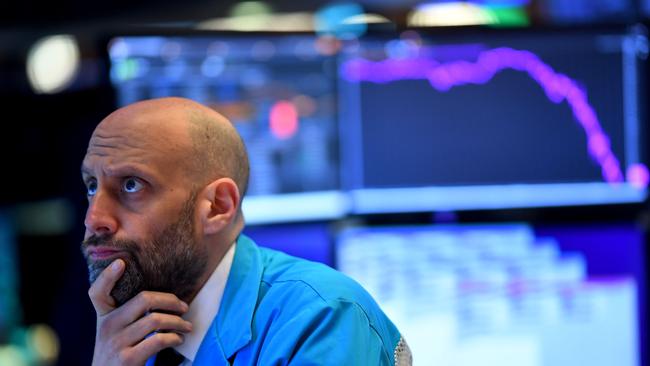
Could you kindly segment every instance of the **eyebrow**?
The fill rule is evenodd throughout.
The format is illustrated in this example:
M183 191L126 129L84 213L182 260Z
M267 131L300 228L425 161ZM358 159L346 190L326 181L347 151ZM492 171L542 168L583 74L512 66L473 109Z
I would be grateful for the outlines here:
M105 175L109 177L122 176L136 176L145 178L147 180L153 180L156 176L146 168L144 169L129 163L125 163L110 167L104 170L104 173L109 172ZM88 168L82 164L81 168L81 172L82 176L94 176L95 174Z
M87 168L82 164L80 171L82 178L86 176L91 176L93 175L88 168Z

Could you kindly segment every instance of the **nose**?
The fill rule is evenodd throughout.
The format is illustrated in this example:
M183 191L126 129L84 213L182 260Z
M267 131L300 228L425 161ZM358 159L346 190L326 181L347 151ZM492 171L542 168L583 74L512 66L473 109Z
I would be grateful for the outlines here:
M118 224L111 199L107 196L99 192L89 201L89 205L86 214L84 222L86 228L87 234L101 236L114 234L117 230Z

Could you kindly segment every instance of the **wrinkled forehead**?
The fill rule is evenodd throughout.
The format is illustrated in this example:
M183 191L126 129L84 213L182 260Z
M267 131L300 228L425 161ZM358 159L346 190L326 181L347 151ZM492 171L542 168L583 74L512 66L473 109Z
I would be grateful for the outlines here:
M116 163L122 160L135 160L141 163L177 164L187 154L189 143L188 133L181 123L174 119L179 117L172 114L164 115L157 113L151 113L145 116L137 115L130 113L120 113L110 115L97 126L90 139L84 162L97 158L107 158Z

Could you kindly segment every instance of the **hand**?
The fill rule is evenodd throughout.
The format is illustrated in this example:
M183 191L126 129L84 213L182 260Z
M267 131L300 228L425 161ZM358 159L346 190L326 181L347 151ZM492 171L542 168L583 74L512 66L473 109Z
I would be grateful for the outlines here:
M183 343L182 333L190 332L192 328L191 323L176 315L167 313L183 314L188 311L188 305L172 294L159 292L143 291L120 307L116 308L114 299L110 295L111 290L124 271L125 265L123 260L117 259L101 273L89 290L89 295L97 314L97 328L93 362L93 366L123 365L127 366L144 365L148 358L165 348L177 346ZM160 330L165 332L156 332Z

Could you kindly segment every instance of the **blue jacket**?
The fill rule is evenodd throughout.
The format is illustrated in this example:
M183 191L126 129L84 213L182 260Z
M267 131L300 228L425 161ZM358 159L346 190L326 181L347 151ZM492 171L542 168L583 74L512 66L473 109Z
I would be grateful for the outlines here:
M400 333L367 292L357 283L340 273L324 265L299 259L270 249L260 248L250 239L243 235L238 240L235 255L218 314L215 318L201 344L193 365L356 365L396 365L395 354L399 355L398 346L402 347ZM152 366L153 356L147 364Z

